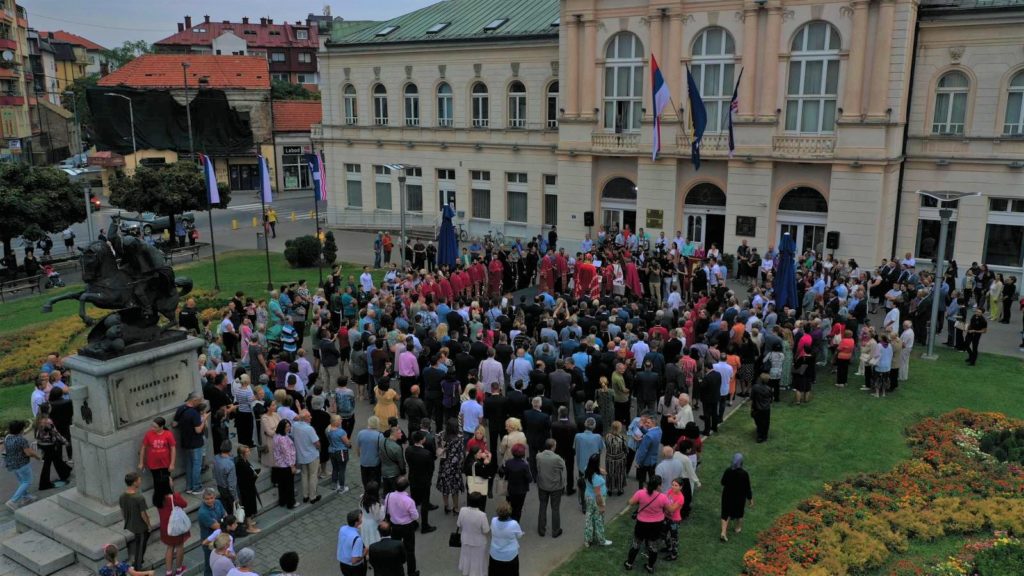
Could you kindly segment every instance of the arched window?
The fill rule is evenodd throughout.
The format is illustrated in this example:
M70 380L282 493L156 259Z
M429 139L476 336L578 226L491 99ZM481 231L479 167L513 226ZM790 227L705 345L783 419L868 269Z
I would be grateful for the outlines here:
M643 47L637 36L629 32L619 32L609 41L606 51L604 89L604 124L606 129L618 131L637 131L641 128L643 85L644 80L643 67Z
M348 84L343 88L343 106L345 118L345 123L348 125L354 125L358 123L357 102L356 98L357 96L355 86Z
M473 85L471 92L472 104L472 126L475 128L486 128L489 124L489 100L488 91L486 86L483 82L478 82Z
M727 130L731 96L734 88L734 65L735 45L732 37L725 29L718 27L706 28L699 34L693 44L691 69L698 86L705 105L708 120L706 132L719 132Z
M448 83L442 82L437 89L437 125L440 127L451 127L453 124L453 96L451 87Z
M526 128L526 89L522 82L516 81L511 83L508 90L508 128Z
M1010 81L1005 120L1003 133L1007 135L1024 135L1024 70L1016 74Z
M416 85L410 83L405 86L404 93L405 124L412 127L420 125L420 111L418 89Z
M546 100L546 127L549 129L558 129L559 103L559 83L556 81L548 85Z
M839 70L840 37L835 28L826 22L816 21L807 24L798 30L792 41L787 90L786 115L786 131L804 133L830 133L834 131Z
M935 106L932 129L932 134L963 134L969 88L969 81L964 73L957 71L952 71L943 75L937 84Z
M813 212L828 213L828 208L827 202L821 193L814 189L809 187L796 187L789 191L785 195L781 200L779 206L779 211L808 212Z
M373 90L374 112L374 124L385 126L388 124L388 105L386 88L381 84L377 84Z

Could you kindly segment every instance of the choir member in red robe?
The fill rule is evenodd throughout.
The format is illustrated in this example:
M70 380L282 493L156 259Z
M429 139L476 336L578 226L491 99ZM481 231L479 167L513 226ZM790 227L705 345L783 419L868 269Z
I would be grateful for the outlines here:
M643 287L640 281L636 265L631 259L627 259L623 267L624 273L624 282L627 288L637 297L642 297L644 293Z
M563 293L568 291L568 261L564 253L564 250L560 250L555 257L555 264L558 280L559 278L558 291Z
M500 259L493 257L488 267L489 293L492 298L500 297L502 290L502 286L504 274L504 267Z
M450 302L453 294L452 289L453 291L450 281L445 276L441 276L440 282L438 282L439 290L441 295L445 300Z
M549 250L549 253L541 259L538 289L541 292L551 293L553 289L554 279L555 259Z
M604 294L611 294L614 281L614 264L610 261L605 261L602 266L601 273L602 277L602 286Z
M596 269L592 262L592 257L588 254L585 260L577 264L576 283L574 289L574 296L578 301L585 292L591 290L593 280L596 275Z
M591 282L589 287L590 293L590 300L593 301L599 300L601 296L602 286L602 275L595 272L592 277Z

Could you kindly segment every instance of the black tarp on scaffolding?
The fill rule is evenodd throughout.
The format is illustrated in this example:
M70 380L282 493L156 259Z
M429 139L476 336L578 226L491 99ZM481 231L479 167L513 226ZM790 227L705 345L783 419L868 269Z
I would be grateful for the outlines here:
M100 150L111 150L123 154L132 153L132 123L129 111L129 103L124 98L107 95L112 92L131 98L134 115L135 142L137 149L173 150L185 153L189 151L188 119L185 106L176 101L168 90L140 90L124 87L111 88L90 88L87 93L94 133L94 142ZM252 153L254 146L253 135L248 112L240 112L232 108L223 90L201 89L189 92L194 148L196 152L216 156Z

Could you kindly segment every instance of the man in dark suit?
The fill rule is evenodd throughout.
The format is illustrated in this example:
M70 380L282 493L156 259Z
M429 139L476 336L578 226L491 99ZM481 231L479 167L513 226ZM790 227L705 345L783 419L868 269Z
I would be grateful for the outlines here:
M383 521L379 526L379 531L382 539L369 547L369 560L376 576L404 576L404 566L407 560L405 549L401 540L391 537L391 527L389 523Z
M549 380L551 391L551 399L556 407L568 406L571 400L573 382L573 378L565 369L565 362L561 360L556 361L556 370L549 375Z
M532 408L524 412L523 426L529 448L529 463L534 479L537 475L536 455L544 450L545 441L550 437L550 417L542 411L542 398L538 396L531 400Z
M419 385L412 385L409 391L411 395L404 400L403 405L408 423L408 436L411 437L418 427L421 420L429 416L429 413L426 404L420 397L420 389Z
M505 423L507 411L507 399L501 395L501 383L493 381L489 395L484 400L483 408L484 418L486 419L489 432L489 447L496 452L499 440L505 435Z
M567 470L566 477L570 479L566 486L566 496L575 494L575 476L574 472L575 456L573 445L577 429L569 419L568 408L561 405L558 409L558 416L556 420L551 426L551 436L556 442L556 454L564 460Z
M470 345L468 342L463 344L462 350L457 353L454 358L454 369L460 381L464 387L468 384L470 371L477 369L479 362L469 353Z
M524 413L531 404L523 391L524 384L521 380L513 383L513 388L508 392L507 397L506 411L507 417L513 417L522 420Z
M421 520L421 532L425 534L435 531L437 527L429 526L428 515L431 505L429 501L430 497L431 485L435 467L435 453L426 448L426 436L423 431L417 430L411 436L412 445L406 448L405 455L408 468L408 476L410 487L410 495L421 510L420 514Z
M433 365L425 369L421 372L421 377L423 385L424 399L428 412L437 425L439 431L443 422L442 391L441 382L447 373L440 368L441 357L438 355L433 358Z

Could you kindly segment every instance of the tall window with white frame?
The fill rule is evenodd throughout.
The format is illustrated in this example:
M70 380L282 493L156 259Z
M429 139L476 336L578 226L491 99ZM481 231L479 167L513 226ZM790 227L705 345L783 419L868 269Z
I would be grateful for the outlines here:
M345 164L346 178L346 194L347 206L350 208L361 208L363 204L362 199L362 181L361 168L359 164L351 164Z
M639 38L630 32L619 32L610 40L606 50L604 89L604 125L607 130L618 132L639 131L641 126L643 86L644 79L643 48Z
M489 98L487 86L481 82L476 82L472 87L471 91L472 105L472 126L475 128L485 128L489 126Z
M383 84L377 84L373 89L374 115L374 124L382 126L388 125L388 106L387 91Z
M420 111L418 89L415 84L410 83L405 86L404 91L404 101L405 125L411 127L415 127L420 125Z
M387 166L379 165L374 165L375 175L375 188L376 210L392 210L392 191L391 174L390 170Z
M491 217L491 193L490 172L483 170L470 170L471 180L471 210L472 218L476 219L489 220Z
M718 27L704 29L695 39L692 49L691 71L699 88L705 105L708 120L706 131L712 133L727 131L730 102L734 86L735 46L733 38L725 29Z
M963 134L964 130L969 89L969 81L964 73L957 71L952 71L945 74L939 79L936 89L935 109L933 114L932 133L937 135L954 134Z
M1024 266L1024 199L1000 198L989 198L989 209L986 230L984 258L983 262L989 266L1003 266L1017 268Z
M437 123L438 127L453 127L453 96L451 87L448 83L442 82L437 89Z
M355 87L349 84L344 87L343 94L343 107L346 125L356 125L358 122L357 95Z
M1011 80L1009 84L1009 88L1003 133L1005 135L1020 136L1024 135L1024 70L1016 74Z
M798 30L792 41L787 91L785 131L813 134L834 132L835 125L841 45L839 34L831 24L821 21L814 21L805 25Z
M405 173L407 178L406 185L406 210L410 212L423 212L422 173L422 168L418 167L407 167Z
M508 91L508 128L526 128L526 89L523 82L515 81L510 84Z
M506 220L510 222L521 223L528 223L528 177L526 172L510 172L506 174L507 186L507 209Z
M558 81L549 83L546 94L546 125L547 129L557 129L559 120L559 85Z

